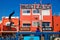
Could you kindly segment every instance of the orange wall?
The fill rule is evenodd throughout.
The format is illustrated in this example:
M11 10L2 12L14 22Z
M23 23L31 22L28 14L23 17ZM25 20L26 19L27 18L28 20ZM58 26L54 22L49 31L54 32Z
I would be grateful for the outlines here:
M31 26L30 29L31 27L30 31L36 31L36 28L38 27L33 27L32 25L32 21L41 21L39 19L39 15L32 15L32 8L31 10L30 8L30 13L31 15L29 15L25 16L27 15L22 15L22 9L20 7L20 27L22 27L22 22L25 21L30 21L31 22ZM42 22L47 22L48 21L49 23L50 21L50 25L52 28L52 10L50 8L50 16L43 16L43 18ZM35 19L35 16L37 16L37 19ZM46 21L46 20L47 20L47 21Z
M53 20L54 32L56 32L60 31L60 16L53 16Z
M18 25L18 18L12 18L12 23L13 21L15 25ZM3 25L7 24L5 23L9 21L9 19L7 18L3 18L2 21Z
M8 30L8 29L5 25L7 24L5 23L9 21L9 19L7 18L2 18L2 26L5 26L3 28L4 30ZM19 23L19 19L17 18L12 18L12 23L13 21L15 26L16 24L16 27L17 27ZM13 29L11 30L16 30L16 28L11 28Z
M1 30L2 24L0 24L0 32Z

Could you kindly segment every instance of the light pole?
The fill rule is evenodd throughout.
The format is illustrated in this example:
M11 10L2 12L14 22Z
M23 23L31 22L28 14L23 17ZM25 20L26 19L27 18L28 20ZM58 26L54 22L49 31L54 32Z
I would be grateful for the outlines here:
M42 33L42 8L40 10L40 27ZM42 2L42 0L40 0L40 4L41 4L40 6L42 6Z

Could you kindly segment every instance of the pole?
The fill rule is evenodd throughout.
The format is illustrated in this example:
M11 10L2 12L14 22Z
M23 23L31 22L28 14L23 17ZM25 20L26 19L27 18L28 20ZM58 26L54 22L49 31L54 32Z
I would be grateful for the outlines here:
M40 10L40 24L41 28L40 26L41 29L41 33L42 31L42 8ZM40 0L40 4L41 4L40 6L42 6L42 2L42 0Z

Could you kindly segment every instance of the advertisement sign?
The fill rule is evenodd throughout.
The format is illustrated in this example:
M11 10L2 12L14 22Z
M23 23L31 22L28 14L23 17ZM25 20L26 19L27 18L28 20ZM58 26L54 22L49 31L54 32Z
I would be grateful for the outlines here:
M39 36L24 36L24 40L39 40L40 39Z

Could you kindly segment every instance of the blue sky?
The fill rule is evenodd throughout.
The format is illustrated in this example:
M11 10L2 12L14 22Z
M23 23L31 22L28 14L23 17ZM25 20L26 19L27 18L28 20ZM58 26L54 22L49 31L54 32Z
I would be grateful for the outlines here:
M14 10L15 10L15 12L14 16L20 16L20 4L34 4L36 1L37 4L40 3L40 0L0 0L0 19L2 19L2 16L9 16L10 13ZM53 15L55 12L57 16L60 12L60 0L42 0L42 3L45 4L49 3L52 4L52 11Z

